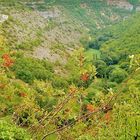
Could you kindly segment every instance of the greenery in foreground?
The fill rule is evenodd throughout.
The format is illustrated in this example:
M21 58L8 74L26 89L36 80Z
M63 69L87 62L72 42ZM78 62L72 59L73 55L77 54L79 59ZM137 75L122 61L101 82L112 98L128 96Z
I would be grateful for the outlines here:
M44 138L49 140L62 139L91 140L117 139L118 140L140 140L140 83L140 48L139 44L140 32L139 33L140 26L139 13L118 25L107 28L96 36L93 36L93 40L90 42L82 42L86 49L81 49L77 50L63 67L58 63L52 63L46 60L38 60L24 55L23 51L12 49L7 42L5 34L0 35L0 117L0 139L5 140L14 140L18 139L25 140L35 139L39 140ZM56 74L55 70L56 66L61 68L60 74ZM5 27L1 26L2 30Z

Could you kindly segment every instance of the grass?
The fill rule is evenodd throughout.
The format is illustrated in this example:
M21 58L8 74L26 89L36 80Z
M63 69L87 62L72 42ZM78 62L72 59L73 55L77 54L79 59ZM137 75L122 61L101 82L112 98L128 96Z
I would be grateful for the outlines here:
M99 58L100 58L100 54L101 55L99 50L93 49L88 49L85 53L86 59L90 61L92 61L94 57Z

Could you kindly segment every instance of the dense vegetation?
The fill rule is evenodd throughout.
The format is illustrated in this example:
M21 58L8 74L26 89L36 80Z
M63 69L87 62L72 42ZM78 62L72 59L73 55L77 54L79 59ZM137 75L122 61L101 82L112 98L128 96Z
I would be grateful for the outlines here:
M0 24L0 140L29 140L33 139L42 140L72 139L77 140L128 140L140 140L140 39L140 14L138 13L123 10L110 6L104 1L97 1L93 3L89 0L84 1L80 0L74 1L70 0L66 1L54 1L46 0L44 5L41 0L36 3L39 10L47 8L50 6L60 5L64 7L64 11L71 14L70 19L76 18L76 23L86 23L85 27L89 28L90 32L85 32L86 35L80 38L79 46L70 55L62 43L56 44L52 47L56 54L61 54L63 59L67 58L65 62L57 61L51 61L48 59L39 59L34 57L31 53L35 48L42 46L42 42L46 39L44 34L45 30L50 31L58 23L52 19L47 21L47 27L44 21L35 15L30 17L29 21L15 20L17 15L11 16L5 21ZM30 0L25 5L23 0L17 3L17 0L7 1L0 0L0 3L3 7L2 12L9 15L8 11L5 10L4 7L8 8L14 13L15 7L22 13L27 12L25 15L32 12ZM113 23L99 15L100 12L103 8L114 11L123 17L130 15L125 19L121 17L120 22ZM104 27L97 29L94 21L91 16L86 16L87 4L96 14L96 21L103 20ZM132 4L138 7L139 1L135 0L128 0ZM35 16L39 21L39 23L34 23ZM81 10L80 5L86 8ZM71 47L70 44L65 47ZM58 52L59 48L62 51ZM28 26L29 23L32 25ZM19 34L14 34L18 32Z

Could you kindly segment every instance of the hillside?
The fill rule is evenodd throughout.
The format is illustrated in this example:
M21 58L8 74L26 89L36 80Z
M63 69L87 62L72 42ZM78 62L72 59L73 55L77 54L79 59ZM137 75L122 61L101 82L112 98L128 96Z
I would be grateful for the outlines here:
M93 140L139 140L140 138L140 61L140 15L139 10L140 4L140 0L120 0L116 2L115 0L66 0L19 0L0 0L0 140Z
M28 54L26 55L31 55L39 59L46 58L54 62L58 60L62 61L62 57L64 60L64 64L71 52L81 46L80 40L83 38L90 39L90 34L95 33L99 29L105 28L105 27L118 22L123 19L126 18L133 13L133 9L127 9L124 7L117 7L105 1L95 1L91 2L89 1L81 2L83 1L71 2L71 0L67 1L53 1L55 2L49 1L31 1L33 2L27 1L23 1L19 2L15 0L13 0L10 2L1 0L1 11L2 15L9 16L9 18L4 26L4 31L8 37L8 40L13 39L9 42L12 42L11 47L22 50ZM7 13L7 9L10 11ZM127 2L126 5L127 8Z

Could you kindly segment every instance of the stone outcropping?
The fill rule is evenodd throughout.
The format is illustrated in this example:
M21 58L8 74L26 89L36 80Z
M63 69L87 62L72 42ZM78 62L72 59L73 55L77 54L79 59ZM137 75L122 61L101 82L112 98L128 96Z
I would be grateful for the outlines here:
M59 9L55 8L52 8L51 10L39 12L40 15L46 19L53 19L59 17L61 13Z

